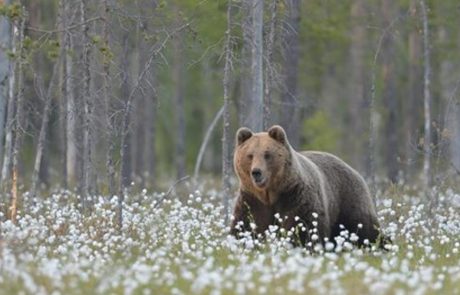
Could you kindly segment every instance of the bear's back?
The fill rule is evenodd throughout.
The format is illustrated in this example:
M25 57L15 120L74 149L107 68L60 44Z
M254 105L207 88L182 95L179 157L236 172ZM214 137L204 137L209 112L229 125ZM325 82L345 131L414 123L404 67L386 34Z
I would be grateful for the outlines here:
M326 178L329 185L336 196L340 196L342 202L354 201L348 197L365 194L370 197L367 186L362 176L354 169L338 157L329 153L316 151L304 151L299 153L304 156L316 164Z

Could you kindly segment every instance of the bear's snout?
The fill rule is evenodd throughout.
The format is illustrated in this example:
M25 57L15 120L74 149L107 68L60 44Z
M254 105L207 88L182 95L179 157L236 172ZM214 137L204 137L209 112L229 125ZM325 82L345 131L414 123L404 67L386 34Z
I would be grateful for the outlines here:
M253 170L252 168L251 175L253 180L258 186L262 186L264 182L264 178L262 172L262 170L258 168L254 168Z

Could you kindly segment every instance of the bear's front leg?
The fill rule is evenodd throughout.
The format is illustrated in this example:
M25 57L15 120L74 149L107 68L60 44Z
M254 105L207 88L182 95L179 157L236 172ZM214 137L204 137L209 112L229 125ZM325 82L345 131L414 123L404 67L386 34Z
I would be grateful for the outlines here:
M240 232L249 231L254 233L252 234L263 234L269 225L273 224L273 211L270 207L265 205L259 201L256 197L249 194L241 191L236 203L233 215L233 220L231 224L231 228L230 233L238 238L238 233Z

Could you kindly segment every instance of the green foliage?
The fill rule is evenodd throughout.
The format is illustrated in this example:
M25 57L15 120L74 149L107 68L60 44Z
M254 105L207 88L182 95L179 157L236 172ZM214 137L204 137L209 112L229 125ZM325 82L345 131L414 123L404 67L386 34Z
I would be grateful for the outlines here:
M326 113L322 111L317 111L310 118L306 119L303 123L302 136L303 134L306 144L302 147L307 150L319 150L331 152L334 152L337 148L340 133L338 129L331 125L331 123Z
M56 59L59 55L60 44L58 40L54 39L49 39L51 40L47 40L44 45L44 49L49 59L50 58L52 60Z
M1 16L5 16L11 19L12 20L16 20L20 19L23 13L22 10L20 3L14 3L9 5L1 4L0 5L0 14Z

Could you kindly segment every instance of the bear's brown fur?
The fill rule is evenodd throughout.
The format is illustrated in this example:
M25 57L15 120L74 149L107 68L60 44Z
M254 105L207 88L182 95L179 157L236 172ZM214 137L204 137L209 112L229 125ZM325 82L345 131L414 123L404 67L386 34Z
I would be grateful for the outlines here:
M356 171L336 156L323 152L296 152L291 146L282 127L274 125L266 132L254 133L247 128L240 128L237 133L234 157L234 168L240 182L239 195L235 204L234 217L231 227L231 233L237 235L240 230L251 231L251 221L256 225L255 234L264 233L270 224L278 224L287 231L301 222L307 227L312 228L312 222L317 221L317 235L320 241L324 243L325 237L331 241L345 228L351 233L358 233L360 246L366 238L371 243L375 243L379 236L379 224L375 208L365 181ZM300 242L304 245L311 240L309 231L300 231ZM277 212L283 219L281 223L275 221L274 216ZM242 229L237 225L242 223Z

